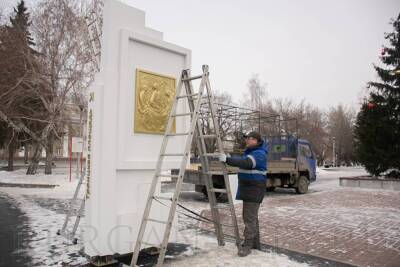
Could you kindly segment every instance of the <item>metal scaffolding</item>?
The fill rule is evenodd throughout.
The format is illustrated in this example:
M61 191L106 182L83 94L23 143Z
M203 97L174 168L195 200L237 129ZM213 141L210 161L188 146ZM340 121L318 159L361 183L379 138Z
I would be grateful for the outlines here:
M220 103L215 103L217 121L218 119L222 139L224 143L225 152L226 151L233 153L240 153L244 150L245 146L243 134L250 131L256 131L260 133L264 139L275 138L283 139L292 138L298 138L298 127L296 118L283 118L278 114L274 114L262 111ZM203 122L203 135L213 130L211 121L210 110L205 106L201 106L199 117ZM207 151L214 151L215 145L211 139L207 144ZM192 152L196 155L196 151Z

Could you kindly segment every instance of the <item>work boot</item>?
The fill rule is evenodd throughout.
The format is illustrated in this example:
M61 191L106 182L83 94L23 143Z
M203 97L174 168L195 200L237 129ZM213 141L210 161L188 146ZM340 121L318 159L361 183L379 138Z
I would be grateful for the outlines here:
M255 237L253 241L252 249L262 250L261 249L260 239L259 235Z
M240 257L244 257L250 254L251 252L251 247L249 246L240 246L238 250L238 256Z
M252 248L252 249L261 250L261 247L260 242L254 242Z

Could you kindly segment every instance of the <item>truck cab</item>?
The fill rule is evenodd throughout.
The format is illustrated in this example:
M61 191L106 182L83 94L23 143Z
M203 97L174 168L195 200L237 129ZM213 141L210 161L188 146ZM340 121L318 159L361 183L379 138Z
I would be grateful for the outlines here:
M269 151L267 159L267 191L273 191L276 187L295 188L296 192L302 194L307 193L309 184L316 180L316 158L311 146L307 140L289 136L290 137L267 137L263 139L267 144Z
M310 182L314 182L316 179L316 167L317 163L315 154L312 149L311 144L306 140L302 139L298 139L298 147L299 145L298 153L298 157L299 167L300 171L306 175L310 180Z

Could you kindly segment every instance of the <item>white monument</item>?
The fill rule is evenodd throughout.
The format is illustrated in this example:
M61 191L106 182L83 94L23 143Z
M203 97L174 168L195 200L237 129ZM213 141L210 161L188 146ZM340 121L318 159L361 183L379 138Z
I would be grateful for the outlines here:
M101 59L100 71L97 75L90 96L88 123L87 190L87 200L85 210L85 253L90 256L103 256L118 253L122 254L132 252L140 224L147 196L161 145L163 128L169 112L168 106L174 98L175 84L179 81L181 70L190 68L191 54L189 50L164 41L162 33L145 26L145 13L115 0L104 0ZM164 225L149 223L151 233L145 233L145 240L152 243L161 243ZM152 212L152 217L166 220L168 208L158 205ZM186 132L189 125L187 119L176 119L176 132ZM184 140L177 137L171 144L178 151L183 151ZM165 169L178 167L180 162L169 161ZM182 105L177 107L180 112L187 112L187 108ZM170 240L174 241L176 233L172 232ZM157 191L161 191L159 185Z

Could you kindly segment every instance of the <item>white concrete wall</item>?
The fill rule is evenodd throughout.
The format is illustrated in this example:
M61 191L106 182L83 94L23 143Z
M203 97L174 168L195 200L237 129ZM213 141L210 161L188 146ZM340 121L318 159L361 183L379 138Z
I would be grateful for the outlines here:
M178 82L182 69L190 68L191 54L189 50L163 41L162 33L145 27L145 13L132 7L127 6L116 0L106 0L104 4L101 66L101 70L96 77L94 85L90 93L94 92L94 101L89 104L89 114L92 110L92 133L87 132L91 148L88 156L90 165L88 190L89 196L86 206L86 217L85 252L90 256L132 252L133 244L136 240L145 203L162 141L162 135L137 134L133 132L135 103L135 72L137 68L175 77ZM148 224L153 231L150 237L146 238L150 243L160 243L163 232L164 226ZM156 205L152 212L154 217L160 219L166 218L168 209ZM183 132L188 126L188 119L179 119L177 123L177 132ZM178 151L183 151L183 139L172 140L172 146ZM179 162L175 160L167 163L164 168L178 167ZM177 110L185 111L187 107L180 105ZM174 240L176 233L172 233L170 240ZM88 132L91 127L88 117ZM159 183L157 192L161 191Z

